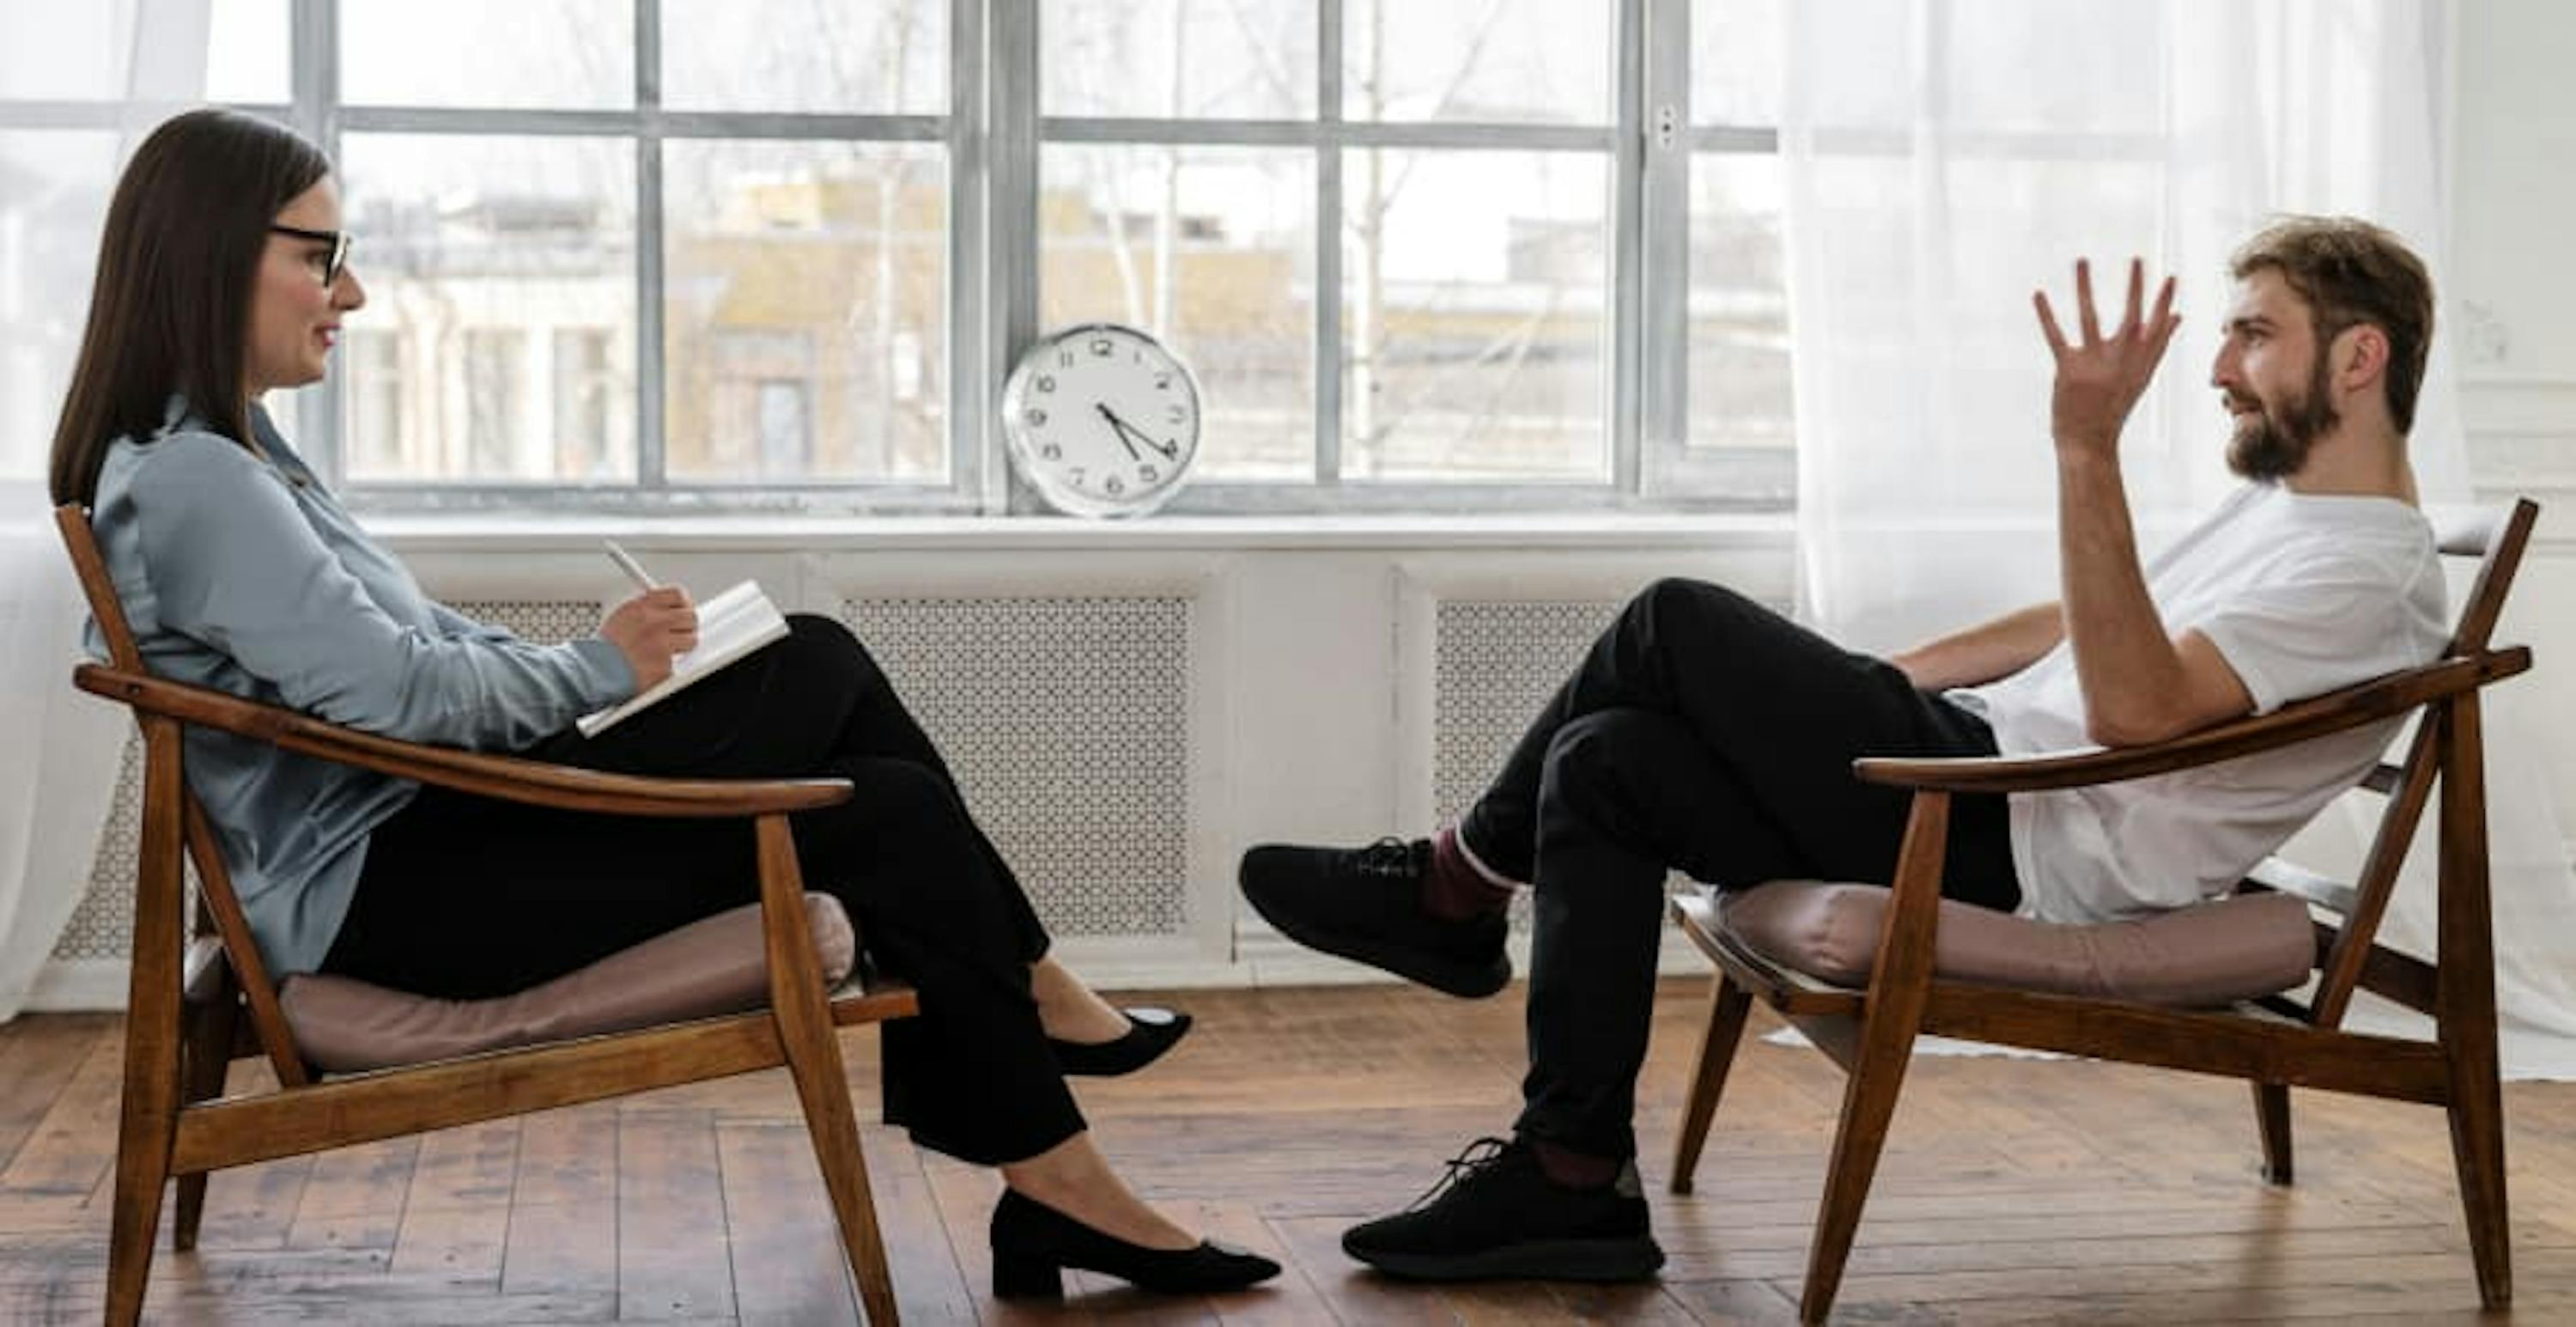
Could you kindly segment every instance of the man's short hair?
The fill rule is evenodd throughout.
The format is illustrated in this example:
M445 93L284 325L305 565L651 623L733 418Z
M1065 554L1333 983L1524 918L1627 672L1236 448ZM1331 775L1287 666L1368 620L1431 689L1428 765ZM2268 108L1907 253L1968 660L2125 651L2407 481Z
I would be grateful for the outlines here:
M2377 325L2389 339L2390 355L2383 383L2393 423L2401 435L2411 430L2434 326L2435 304L2431 279L2421 260L2395 234L2373 223L2349 217L2290 216L2281 218L2244 242L2230 258L2230 272L2240 281L2265 268L2279 272L2284 282L2309 304L2319 352L2342 330L2361 324Z

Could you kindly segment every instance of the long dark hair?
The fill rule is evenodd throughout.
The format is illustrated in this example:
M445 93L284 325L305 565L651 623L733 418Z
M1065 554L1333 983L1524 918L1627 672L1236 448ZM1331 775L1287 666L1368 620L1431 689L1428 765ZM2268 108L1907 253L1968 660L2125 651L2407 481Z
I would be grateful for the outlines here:
M168 400L177 393L200 420L251 447L244 361L253 285L273 218L330 172L320 150L288 128L249 115L212 108L182 113L156 128L130 160L108 210L82 344L52 443L49 484L54 503L91 503L106 450L118 437L147 438L162 425Z

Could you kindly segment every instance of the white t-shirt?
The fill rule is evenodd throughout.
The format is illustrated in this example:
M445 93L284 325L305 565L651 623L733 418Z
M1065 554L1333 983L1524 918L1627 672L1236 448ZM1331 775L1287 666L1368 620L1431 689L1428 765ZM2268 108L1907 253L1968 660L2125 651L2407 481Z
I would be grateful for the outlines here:
M2274 485L2247 484L2146 568L2149 593L2169 634L2198 629L2236 671L2260 715L2292 701L2428 662L2447 645L2444 583L2432 528L2416 508L2386 497L2303 496ZM2359 781L2383 754L2402 719L2174 774L2086 788L2013 795L2008 799L2013 850L2027 914L2049 921L2094 922L2183 906L2226 893L2331 799ZM2028 668L1990 685L1947 693L1990 723L2000 752L2008 756L2091 746L2077 672L2069 645L2063 643Z

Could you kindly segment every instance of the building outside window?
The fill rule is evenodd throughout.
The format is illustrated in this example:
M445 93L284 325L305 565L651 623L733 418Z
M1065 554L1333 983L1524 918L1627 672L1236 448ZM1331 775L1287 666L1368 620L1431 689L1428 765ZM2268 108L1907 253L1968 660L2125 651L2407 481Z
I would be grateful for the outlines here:
M521 471L527 447L523 419L525 392L527 336L514 329L476 328L463 333L461 396L464 408L466 473L480 477L507 478Z
M348 394L347 470L352 476L395 476L411 468L403 388L406 377L400 362L400 340L394 332L378 328L344 327L340 348L341 364L353 383Z
M612 338L604 329L558 328L552 335L554 477L582 483L612 478L611 432L616 416L614 398L619 379L610 369Z
M769 379L756 383L756 406L759 472L763 477L801 475L809 469L812 459L812 439L809 425L808 384L802 379Z

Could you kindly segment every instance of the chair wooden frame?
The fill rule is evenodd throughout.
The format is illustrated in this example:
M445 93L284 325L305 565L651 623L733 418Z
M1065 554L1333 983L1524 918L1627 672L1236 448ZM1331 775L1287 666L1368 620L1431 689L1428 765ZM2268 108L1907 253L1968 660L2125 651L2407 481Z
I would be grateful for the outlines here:
M837 1028L917 1014L917 994L901 983L872 981L828 992L813 945L788 815L848 801L847 780L707 781L631 777L398 741L334 725L300 713L149 675L81 507L61 506L55 519L112 658L75 667L76 686L132 708L144 741L143 800L105 1321L130 1325L141 1313L165 1181L177 1180L173 1247L193 1248L202 1216L207 1175L213 1170L780 1066L789 1068L868 1323L890 1326L899 1320L836 1034ZM204 814L185 785L181 733L188 724L230 732L301 754L485 796L553 808L640 816L751 819L771 998L764 1010L322 1080L300 1055ZM280 1086L274 1092L225 1096L226 1072L235 1057L264 1055ZM194 935L183 934L183 854L195 864L201 889Z
M1707 1024L1677 1140L1670 1187L1686 1194L1754 996L1763 998L1849 1074L1799 1305L1803 1322L1822 1322L1837 1292L1916 1036L1940 1035L2232 1077L2251 1083L2268 1180L2286 1185L2293 1171L2288 1089L2294 1085L2445 1107L2482 1304L2508 1306L2511 1290L2479 691L2530 668L2529 649L2488 645L2538 511L2534 503L2520 499L2497 522L2443 537L2442 552L2483 559L2445 656L2427 665L2151 746L1987 759L1858 759L1857 777L1913 792L1877 953L1865 987L1837 987L1770 962L1721 926L1709 899L1685 894L1672 905L1676 921L1716 966ZM2399 717L2422 711L2403 764L2380 764L2364 782L2388 801L2357 882L2349 887L2275 860L2256 870L2246 887L2296 893L2339 919L2316 922L2319 982L2306 1002L2278 994L2221 1011L2190 1011L1941 980L1932 973L1942 865L1951 796L2064 789L2171 773ZM2440 786L2437 962L2427 963L2373 939L2437 776ZM2356 988L2369 990L2434 1017L2437 1031L2430 1043L2339 1030Z

